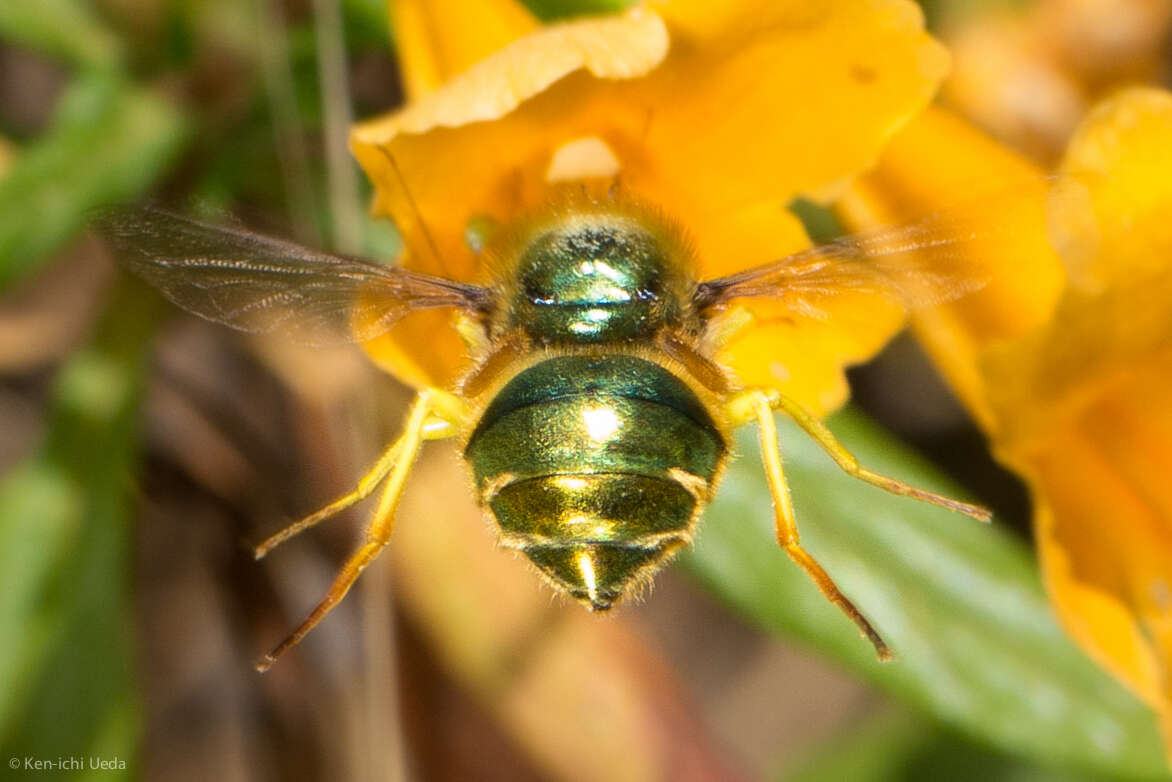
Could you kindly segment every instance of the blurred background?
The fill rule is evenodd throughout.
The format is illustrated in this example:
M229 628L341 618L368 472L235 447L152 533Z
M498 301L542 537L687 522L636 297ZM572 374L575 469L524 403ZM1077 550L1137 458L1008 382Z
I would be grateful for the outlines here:
M254 563L247 546L347 490L398 430L411 394L351 349L316 350L243 336L181 314L116 269L101 242L84 230L88 212L108 204L147 198L313 245L393 260L398 249L394 227L367 217L370 190L345 148L349 123L390 109L401 101L386 6L377 0L2 0L0 13L0 778L197 780L752 780L1119 780L1167 778L1151 714L1071 647L1050 617L1029 549L1029 502L1020 484L991 461L981 438L909 339L899 339L876 361L851 373L856 402L829 424L865 464L913 483L976 499L997 511L994 529L854 483L794 430L782 429L804 540L898 650L899 661L880 667L871 649L774 545L769 505L751 430L692 551L638 600L600 619L556 597L522 561L498 547L451 444L428 445L410 482L391 546L344 603L302 644L262 677L252 663L297 624L325 590L370 509L362 505ZM1051 164L1090 103L1125 82L1169 83L1172 4L1155 0L942 0L925 4L930 27L954 48L957 69L941 97L1034 161ZM544 19L620 7L617 0L532 0L526 4ZM27 769L28 760L80 759L82 768Z

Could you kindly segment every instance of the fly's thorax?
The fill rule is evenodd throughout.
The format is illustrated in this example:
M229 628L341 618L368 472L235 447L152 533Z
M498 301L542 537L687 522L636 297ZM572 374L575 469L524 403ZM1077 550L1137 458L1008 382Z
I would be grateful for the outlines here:
M545 359L521 371L503 386L485 410L465 448L481 502L497 521L506 545L521 550L557 586L597 611L607 609L690 539L693 524L714 489L727 452L726 436L699 396L688 384L652 360L621 355L564 355Z
M590 210L570 211L533 225L505 261L509 268L502 330L520 329L536 344L589 344L647 339L669 326L677 326L686 315L692 283L689 276L688 254L669 227L660 224L650 215Z

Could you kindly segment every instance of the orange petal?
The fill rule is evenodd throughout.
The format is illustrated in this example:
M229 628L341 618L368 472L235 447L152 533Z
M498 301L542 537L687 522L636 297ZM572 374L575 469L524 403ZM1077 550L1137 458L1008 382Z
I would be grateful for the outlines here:
M1015 7L1011 9L998 8L956 26L956 34L945 37L954 56L954 70L945 84L943 94L949 103L1002 140L1036 160L1052 166L1087 107L1087 99L1076 77L1052 59L1053 33L1032 22L1036 15Z
M793 220L782 209L798 194L823 200L837 193L849 178L871 162L894 131L927 104L948 68L948 54L923 31L922 15L913 3L804 2L768 0L728 3L664 2L661 11L673 36L673 50L665 66L634 86L646 108L646 126L640 138L647 157L624 170L624 181L680 218L696 234L702 276L717 276L771 260L790 248L775 228L769 235L784 246L755 241L747 231L734 234L720 229L743 220L746 212L781 222Z
M664 66L636 85L650 107L642 157L631 155L622 175L624 185L661 205L692 231L701 278L719 276L775 259L809 245L799 223L784 207L798 194L821 200L835 195L858 170L872 162L892 133L928 102L948 67L947 53L925 34L919 8L907 3L767 2L712 3L689 1L658 5L673 36L673 50ZM828 306L826 320L788 317L766 302L743 302L755 319L718 357L744 384L776 387L817 414L829 413L848 398L843 368L871 357L903 326L904 312L875 297L842 294ZM687 93L687 101L669 99Z
M1124 85L1161 82L1168 63L1167 41L1172 25L1172 4L1165 0L1039 0L1029 3L990 3L941 21L954 61L954 69L942 92L951 105L1018 149L1049 165L1057 160L1090 105Z
M490 217L506 224L542 203L547 187L544 177L553 154L563 142L592 135L589 122L600 116L621 125L624 115L608 98L613 81L645 73L660 62L667 52L667 34L658 16L639 8L615 16L552 25L513 43L451 80L444 88L392 114L355 126L350 139L354 152L376 186L375 211L393 217L403 234L408 252L403 265L456 279L487 282L481 260L464 242L464 229L471 217ZM374 361L410 385L449 387L465 368L464 348L445 312L412 314L389 334L364 346ZM639 117L628 112L629 125L636 126Z
M1067 264L1072 283L1087 291L1101 290L1113 284L1141 278L1167 268L1172 252L1172 196L1172 147L1172 94L1162 90L1135 88L1102 103L1087 118L1073 138L1061 169L1068 176L1058 184L1053 198L1055 243Z
M469 281L480 276L479 259L464 244L464 229L471 216L492 216L506 223L540 203L545 189L544 176L555 149L572 140L593 135L609 141L606 136L590 132L590 126L637 122L638 116L611 98L617 81L645 74L662 61L669 45L662 19L645 9L636 8L620 15L551 25L506 47L449 81L444 88L383 117L356 125L350 138L354 152L376 186L375 212L391 215L404 234L413 267Z
M767 302L745 302L755 321L736 335L718 357L721 363L729 367L744 385L774 388L800 403L815 415L824 416L841 406L850 395L843 371L847 366L870 359L904 324L906 317L902 308L872 295L842 292L818 306L825 312L825 318L795 317L791 311Z
M1089 655L1160 712L1166 736L1172 737L1172 488L1168 481L1168 468L1172 463L1172 412L1166 402L1172 395L1172 351L1168 351L1151 366L1121 378L1083 407L1079 414L1028 447L1016 447L1009 458L1030 480L1037 499L1036 536L1048 592L1066 629Z
M1039 498L1038 540L1050 595L1071 634L1089 654L1162 712L1166 735L1172 739L1172 484L1167 480L1172 457L1172 279L1172 179L1165 151L1172 147L1172 94L1141 88L1122 93L1092 112L1076 135L1062 167L1072 178L1058 182L1052 216L1059 245L1073 281L1047 327L988 351L981 362L989 401L1000 422L999 451L1030 479Z
M918 9L903 0L863 3L846 0L816 4L760 1L724 4L677 2L655 5L668 25L646 6L618 15L552 26L510 45L402 111L357 127L351 137L356 155L377 186L375 210L393 215L405 234L410 266L461 279L482 279L481 260L464 246L463 230L470 217L487 215L506 223L549 200L550 184L544 178L555 151L583 137L601 140L622 165L618 180L625 197L655 205L688 229L698 255L700 276L716 276L783 256L807 244L799 223L784 207L797 194L825 196L874 158L889 135L927 102L947 67L947 54L924 33ZM841 363L866 356L882 341L872 324L864 337L827 335L820 345L852 344L850 355L824 355L812 345L795 372L830 378L822 387L839 395ZM404 326L369 351L389 369L413 349ZM754 347L733 360L734 369L752 378L769 375L767 355ZM455 359L432 380L446 385L459 366ZM819 407L819 391L801 399Z
M982 271L988 283L984 288L959 300L917 315L916 333L966 405L986 428L994 428L996 423L985 398L985 388L977 365L986 346L1028 331L1050 317L1065 279L1062 264L1048 242L1045 207L1048 184L1036 168L983 135L960 119L940 109L931 109L913 120L886 147L877 166L857 182L849 196L840 203L840 212L852 229L898 224L945 209L947 220L986 235L957 247L959 267Z
M1086 404L1131 373L1172 351L1172 182L1172 94L1155 89L1135 89L1123 93L1094 110L1074 137L1061 168L1066 175L1055 183L1050 212L1051 234L1069 272L1070 284L1046 328L990 348L982 358L987 398L996 409L1004 444L1043 438L1051 427L1060 427Z
M1095 399L1113 390L1123 379L1144 367L1167 360L1172 352L1172 268L1162 274L1120 284L1094 296L1069 290L1047 327L987 349L979 360L985 397L998 422L996 432L999 446L1012 450L1046 438Z
M1160 711L1172 738L1172 488L1168 475L1172 453L1172 237L1172 95L1154 90L1131 90L1095 110L1075 136L1049 201L1049 230L1061 259L1047 241L1043 211L1045 182L1030 167L970 133L956 133L959 123L937 112L920 117L886 150L880 166L863 181L848 203L847 213L858 221L904 214L910 205L948 202L940 195L981 188L992 177L1023 185L1027 196L991 204L987 216L977 209L971 219L1003 226L990 241L973 242L968 251L985 255L994 276L986 290L921 317L916 327L938 363L992 437L997 454L1030 481L1037 504L1037 539L1049 594L1070 633L1087 652Z
M1093 111L1074 138L1061 168L1066 175L1057 181L1051 199L1050 230L1069 272L1070 284L1047 327L988 349L982 359L987 398L996 409L1003 442L1010 445L1045 437L1050 428L1059 427L1124 377L1172 352L1172 220L1172 163L1167 152L1172 144L1172 94L1155 89L1135 89L1122 93Z
M478 61L515 40L536 30L541 23L517 0L389 0L389 7L399 63L408 100L416 100L431 92Z

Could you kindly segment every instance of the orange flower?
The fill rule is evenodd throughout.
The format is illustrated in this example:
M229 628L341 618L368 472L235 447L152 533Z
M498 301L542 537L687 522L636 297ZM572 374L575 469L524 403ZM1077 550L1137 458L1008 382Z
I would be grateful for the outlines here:
M1157 81L1170 62L1166 38L1172 30L1172 4L1164 0L1036 0L1027 4L984 4L975 14L972 9L952 14L957 19L945 19L944 39L954 56L954 68L941 94L950 103L1007 143L1039 160L1052 162L1061 155L1068 137L1090 106L1122 85Z
M1172 156L1172 93L1137 87L1103 103L1087 117L1071 142L1050 193L1025 164L941 113L926 114L895 138L878 165L843 203L843 210L855 227L908 216L982 184L1006 180L1037 189L1036 209L1016 210L1014 227L972 251L990 254L1003 268L986 291L918 318L917 329L932 355L991 437L997 456L1027 479L1034 497L1036 534L1045 581L1058 615L1080 647L1160 712L1166 736L1172 737ZM1043 196L1048 196L1048 221L1043 221Z
M945 51L924 33L919 9L907 0L805 2L801 0L745 0L727 3L675 0L643 4L620 13L539 28L518 3L505 0L402 1L393 6L410 103L399 111L357 126L352 135L353 150L376 186L375 210L393 217L405 236L407 266L459 279L483 279L482 259L464 240L469 221L511 222L549 201L560 181L619 188L625 197L650 204L687 229L704 279L782 257L809 244L799 222L785 207L796 195L830 198L875 157L890 135L928 102L948 66ZM826 321L807 319L799 324L773 317L767 304L754 305L757 324L729 346L722 358L745 383L774 386L818 413L838 407L847 395L841 367L868 358L901 326L904 313L868 297L843 295ZM445 314L425 311L408 317L390 334L366 345L377 363L415 387L448 386L462 369L463 346Z

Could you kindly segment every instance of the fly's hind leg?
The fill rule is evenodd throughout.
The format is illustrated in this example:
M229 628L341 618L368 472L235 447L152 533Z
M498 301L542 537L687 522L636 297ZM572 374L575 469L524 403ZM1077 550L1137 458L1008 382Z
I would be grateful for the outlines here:
M343 564L327 593L301 624L255 666L262 673L272 666L280 656L298 643L343 599L362 571L379 555L390 539L395 511L402 493L407 477L424 440L453 436L459 429L459 423L466 414L463 403L457 397L432 389L420 393L410 411L403 434L382 456L371 471L365 475L355 490L314 514L282 531L258 547L258 558L275 545L367 496L386 477L377 507L365 531L361 545Z
M761 451L767 479L774 506L776 534L778 542L788 556L806 572L824 595L850 618L875 648L880 661L892 659L889 648L872 624L842 592L822 566L801 546L788 484L784 475L776 427L770 397L763 391L750 391L736 396L727 403L726 407L730 420L738 423L756 419L758 424Z
M794 401L776 392L768 392L768 399L771 406L784 412L791 418L832 457L839 467L850 475L892 493L932 504L967 515L979 521L990 522L992 515L986 508L957 500L904 483L898 480L869 470L861 466L853 455L842 445L822 422Z

